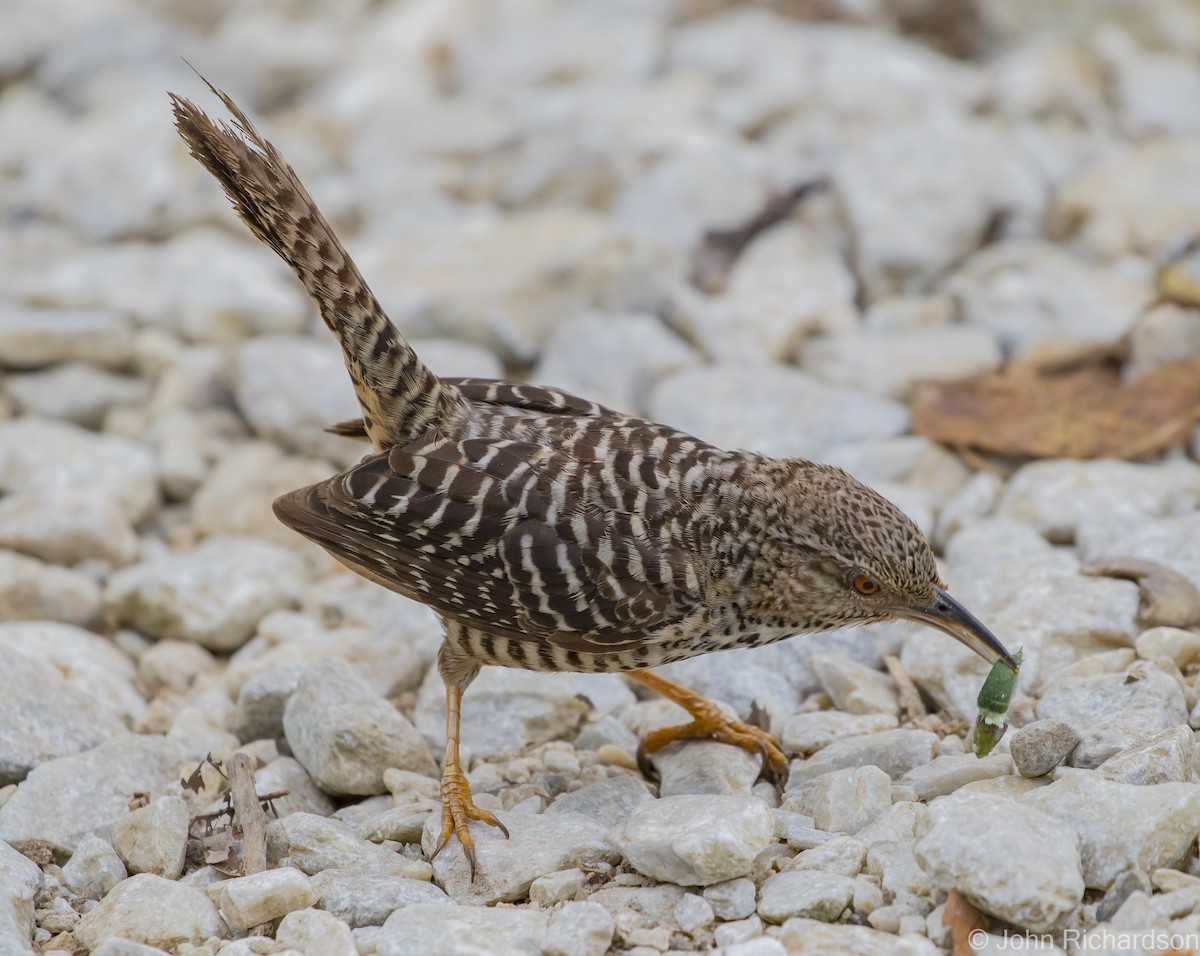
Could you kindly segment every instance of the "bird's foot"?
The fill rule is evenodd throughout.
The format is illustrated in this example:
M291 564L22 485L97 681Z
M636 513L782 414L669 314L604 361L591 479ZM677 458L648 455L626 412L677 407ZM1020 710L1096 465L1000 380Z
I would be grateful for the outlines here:
M762 760L760 779L768 779L781 794L788 778L789 762L786 755L768 732L760 728L729 717L713 702L698 697L685 705L694 718L690 723L658 729L647 734L638 747L637 762L644 775L654 776L654 769L648 760L649 755L676 741L698 739L710 739L730 744L758 754Z
M508 838L509 832L502 822L490 811L476 806L473 800L469 784L464 774L456 769L449 768L443 773L441 785L442 817L440 837L430 857L430 862L448 845L451 835L457 835L470 868L470 875L473 883L476 871L476 858L475 843L469 832L469 820L477 820L498 828Z

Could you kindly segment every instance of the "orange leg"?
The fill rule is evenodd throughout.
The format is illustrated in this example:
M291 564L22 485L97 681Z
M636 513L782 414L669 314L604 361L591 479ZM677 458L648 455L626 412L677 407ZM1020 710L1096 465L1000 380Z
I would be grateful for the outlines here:
M694 718L689 724L667 727L649 733L639 746L637 757L639 766L646 775L653 775L653 770L646 757L673 742L688 739L712 739L737 746L759 754L763 762L763 776L772 781L781 791L787 779L789 764L788 759L773 738L764 730L729 717L711 701L684 687L646 670L632 670L625 675L683 707Z
M469 832L468 820L477 820L499 828L506 838L510 836L506 828L492 812L478 807L474 804L469 784L461 768L459 755L460 719L462 688L447 681L446 722L446 747L441 786L442 814L440 838L429 860L435 858L447 845L452 834L457 835L470 867L471 879L474 880L476 869L476 854L474 841Z

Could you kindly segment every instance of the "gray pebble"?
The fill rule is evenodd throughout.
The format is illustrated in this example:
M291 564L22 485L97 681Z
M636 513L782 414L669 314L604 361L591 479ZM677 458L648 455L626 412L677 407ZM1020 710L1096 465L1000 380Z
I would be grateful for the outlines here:
M1048 773L1065 760L1079 742L1080 738L1067 721L1052 719L1042 719L1026 725L1013 733L1010 742L1011 756L1018 772L1025 777L1039 777Z

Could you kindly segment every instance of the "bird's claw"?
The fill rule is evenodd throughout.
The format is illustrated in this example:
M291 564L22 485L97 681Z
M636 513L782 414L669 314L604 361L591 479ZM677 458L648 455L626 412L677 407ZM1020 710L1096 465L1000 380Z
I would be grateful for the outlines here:
M713 705L711 710L698 715L688 724L661 728L650 733L639 743L636 758L639 769L648 779L655 779L659 776L648 756L675 741L697 739L710 739L729 744L757 753L763 759L759 777L773 784L781 798L789 773L789 761L786 755L768 732L755 726L730 718Z
M475 880L477 859L474 841L469 832L469 820L476 820L498 828L507 840L510 835L504 824L490 811L476 806L473 800L469 784L464 774L452 770L444 773L441 787L442 809L441 828L438 841L429 857L431 863L447 845L452 835L457 835L469 865L471 883Z

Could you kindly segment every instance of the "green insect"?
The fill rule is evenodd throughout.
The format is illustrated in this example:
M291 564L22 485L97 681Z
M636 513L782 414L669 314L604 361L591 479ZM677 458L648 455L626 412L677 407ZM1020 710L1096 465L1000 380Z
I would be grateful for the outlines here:
M1022 653L1020 649L1012 656L1018 668L1013 669L1003 661L997 661L992 667L982 686L977 698L978 715L975 723L972 744L973 753L980 758L987 756L995 747L1003 736L1008 726L1007 711L1016 688Z

